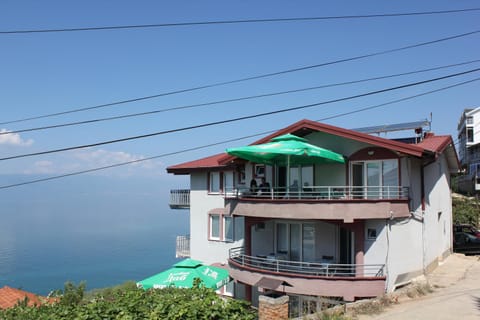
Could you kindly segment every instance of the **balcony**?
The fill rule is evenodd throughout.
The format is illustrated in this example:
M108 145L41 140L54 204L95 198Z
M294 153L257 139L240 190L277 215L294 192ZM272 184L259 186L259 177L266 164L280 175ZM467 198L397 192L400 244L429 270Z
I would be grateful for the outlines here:
M401 186L310 186L306 188L300 189L272 188L253 193L248 190L234 189L224 194L227 201L226 209L232 214L240 216L286 219L318 219L341 220L348 223L358 219L373 219L404 218L410 216L409 199L409 188Z
M247 189L231 189L226 191L225 196L229 198L243 199L241 198L280 200L325 200L329 201L334 200L340 200L345 201L352 200L356 201L361 200L408 200L409 194L409 188L402 186L310 186L300 190L297 188L288 188L283 187L277 188L271 188L267 190L260 190L256 192L251 192Z
M285 282L290 285L278 288L278 290L294 294L338 297L342 297L347 301L351 301L358 297L372 297L380 295L385 291L385 285L384 264L340 264L316 262L305 262L281 260L273 256L253 256L245 255L243 248L234 248L229 251L229 259L230 275L236 280L253 286L265 277ZM277 288L267 288L273 290Z
M188 189L180 189L176 190L171 190L170 193L170 200L169 205L171 209L189 209L190 207L190 190Z
M184 236L177 236L176 241L176 258L189 258L190 256L190 237L191 236L188 235Z

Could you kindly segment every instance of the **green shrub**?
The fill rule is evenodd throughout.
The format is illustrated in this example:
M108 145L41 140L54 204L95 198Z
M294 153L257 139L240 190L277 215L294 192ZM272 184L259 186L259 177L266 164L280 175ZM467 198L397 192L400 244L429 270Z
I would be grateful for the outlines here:
M204 319L221 320L219 319L248 320L255 319L255 313L246 302L237 300L220 298L213 290L197 286L191 289L168 288L159 290L148 290L138 289L130 285L118 287L110 290L103 290L88 299L78 299L83 296L85 287L82 283L78 286L67 283L59 303L51 305L44 305L36 308L19 305L13 308L5 310L0 310L0 320L24 320L37 319L41 320L92 319L114 319L118 320L155 319Z

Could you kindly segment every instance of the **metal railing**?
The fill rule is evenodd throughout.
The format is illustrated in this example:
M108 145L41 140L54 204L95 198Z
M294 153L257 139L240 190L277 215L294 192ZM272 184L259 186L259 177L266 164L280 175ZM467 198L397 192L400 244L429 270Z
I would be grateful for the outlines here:
M177 236L176 241L176 258L180 258L184 257L186 258L190 257L190 235L185 235L187 236Z
M233 248L229 250L229 256L230 260L242 266L267 272L284 273L296 275L335 277L383 277L385 264L342 264L315 262L305 262L276 259L274 255L260 256L249 256L244 254L244 248Z
M310 186L302 188L289 188L281 187L251 191L248 189L234 189L228 190L224 193L226 197L243 198L283 199L299 199L322 200L354 200L363 199L378 200L380 199L389 200L408 199L409 193L409 188L402 186Z
M189 208L190 206L190 190L188 189L181 189L177 190L171 190L170 193L170 200L169 204L170 208L175 209L182 209Z

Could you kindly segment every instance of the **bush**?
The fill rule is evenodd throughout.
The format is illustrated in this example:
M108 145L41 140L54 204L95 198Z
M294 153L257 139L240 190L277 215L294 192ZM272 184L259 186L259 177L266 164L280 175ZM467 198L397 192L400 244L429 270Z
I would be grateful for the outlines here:
M83 283L78 286L67 283L59 303L41 306L36 308L19 305L11 309L0 310L0 320L22 320L37 319L41 320L92 319L116 319L121 320L148 319L207 319L218 320L222 319L245 320L255 319L255 314L246 302L232 299L222 299L213 290L198 286L191 289L168 288L159 290L150 290L146 291L129 285L101 292L88 299L77 299L83 295L85 287Z

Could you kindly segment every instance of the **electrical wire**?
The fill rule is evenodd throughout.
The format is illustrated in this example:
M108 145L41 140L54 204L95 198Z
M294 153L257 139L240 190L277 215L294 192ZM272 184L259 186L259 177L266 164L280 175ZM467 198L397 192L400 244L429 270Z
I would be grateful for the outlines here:
M380 76L344 82L323 85L305 88L296 89L278 92L261 94L257 95L236 98L189 105L166 108L144 112L121 115L117 116L100 118L52 125L46 126L22 129L0 132L0 135L12 134L44 130L73 126L89 124L107 121L124 119L127 118L151 115L165 112L188 109L227 103L243 101L247 100L267 97L307 91L360 83L408 75L426 72L464 65L480 62L480 59L453 64L406 72L389 75Z
M103 104L87 107L78 108L65 111L36 116L1 122L0 125L10 124L56 116L80 112L97 109L146 100L183 93L191 92L199 90L232 84L282 75L302 71L313 69L336 64L363 59L367 58L391 53L420 47L474 35L480 33L480 30L477 30L469 32L455 35L438 39L386 50L335 60L322 63L274 72L232 80L208 84L200 86L172 91L146 96L123 100Z
M463 9L457 9L437 11L406 12L402 13L386 13L376 14L354 15L328 16L306 17L275 18L255 19L229 20L202 21L190 22L164 23L108 26L90 27L66 28L42 29L8 30L0 31L0 35L44 33L74 32L87 31L123 30L128 29L162 28L171 27L201 26L210 25L244 24L263 23L294 22L318 21L325 20L338 20L361 19L413 16L432 15L444 14L461 13L475 12L480 10L480 8L467 8Z
M278 131L278 130L271 130L237 138L230 139L196 147L181 150L150 157L115 164L70 173L33 180L8 185L0 186L0 190L12 188L42 182L88 173L108 169L127 165L151 160L160 158L179 154L202 149L223 144L265 135ZM348 112L335 115L316 120L317 122L340 117L377 108L422 96L446 90L480 80L480 78L476 78L471 80L429 91L423 93L384 103L377 105L366 107Z
M111 140L88 144L51 150L11 156L0 158L0 161L10 160L14 159L48 154L91 147L140 139L177 132L185 131L195 129L229 123L277 114L324 105L358 98L377 94L414 86L433 82L475 72L480 71L480 68L474 69L454 74L416 82L369 92L341 98L315 103L282 109L245 116L229 119L180 128L167 130L146 134Z

